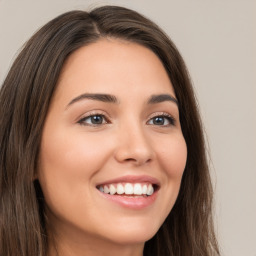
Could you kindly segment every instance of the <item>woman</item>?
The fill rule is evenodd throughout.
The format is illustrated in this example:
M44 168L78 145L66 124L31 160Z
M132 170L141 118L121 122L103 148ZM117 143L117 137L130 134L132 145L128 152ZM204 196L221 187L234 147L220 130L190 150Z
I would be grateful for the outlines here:
M211 214L212 206L212 189L205 152L202 128L193 91L185 65L173 43L156 25L136 12L120 7L107 6L95 9L90 12L74 11L61 15L44 26L29 40L15 61L1 89L0 96L1 115L0 119L1 219L0 255L10 256L19 255L25 256L38 255L46 256L65 255L202 255L219 255Z

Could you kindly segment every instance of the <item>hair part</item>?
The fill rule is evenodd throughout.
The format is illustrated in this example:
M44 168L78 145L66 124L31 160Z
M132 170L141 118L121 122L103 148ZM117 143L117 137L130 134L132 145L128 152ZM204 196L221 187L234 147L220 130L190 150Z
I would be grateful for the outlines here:
M43 195L38 181L34 179L37 170L42 131L50 103L55 91L62 68L69 55L80 48L104 38L116 38L137 43L148 48L154 52L162 62L173 85L179 104L180 119L182 130L188 149L187 163L182 179L180 191L175 205L155 236L145 244L144 255L203 256L220 255L214 231L212 216L212 202L213 194L207 161L202 126L195 97L187 69L181 56L173 43L158 26L143 16L134 11L122 7L110 6L104 6L88 12L82 11L72 11L61 15L51 21L41 28L27 43L15 61L6 78L0 91L0 199L0 255L11 256L15 255L26 256L36 255L41 256L46 256L48 248L48 241Z

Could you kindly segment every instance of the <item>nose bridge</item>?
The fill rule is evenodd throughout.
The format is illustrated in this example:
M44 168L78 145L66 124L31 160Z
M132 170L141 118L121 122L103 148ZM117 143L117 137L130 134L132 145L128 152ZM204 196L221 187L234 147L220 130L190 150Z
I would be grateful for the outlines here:
M153 149L149 138L146 132L146 128L140 120L134 116L130 115L130 117L125 119L125 121L121 122L119 126L118 133L118 144L117 148L116 155L117 160L121 162L126 161L130 161L135 163L138 165L148 162L153 159Z

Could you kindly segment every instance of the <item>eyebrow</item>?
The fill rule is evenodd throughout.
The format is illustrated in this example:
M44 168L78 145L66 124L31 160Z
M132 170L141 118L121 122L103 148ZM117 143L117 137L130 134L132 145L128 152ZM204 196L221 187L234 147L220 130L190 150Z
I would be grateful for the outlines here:
M95 100L104 102L109 103L118 103L118 102L117 98L113 95L105 94L96 94L84 93L86 94L82 94L75 98L71 100L67 106L68 107L73 104L79 101L86 99Z
M71 105L82 100L86 99L99 101L109 103L119 103L118 99L113 95L107 94L95 93L93 94L89 93L85 93L78 96L73 99L68 103L67 108ZM172 96L168 94L161 94L157 95L152 95L148 101L147 103L150 104L155 104L167 101L169 101L173 102L178 105L178 103L177 99Z
M178 100L172 96L168 94L161 94L157 95L152 95L148 101L148 104L155 104L167 101L169 101L174 102L178 107Z

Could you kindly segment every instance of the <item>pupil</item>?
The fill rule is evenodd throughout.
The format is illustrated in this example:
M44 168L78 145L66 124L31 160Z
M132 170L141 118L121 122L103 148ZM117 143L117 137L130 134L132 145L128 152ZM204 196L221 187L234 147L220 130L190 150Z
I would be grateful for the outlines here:
M92 123L95 124L101 124L102 122L102 116L96 115L97 116L93 116L92 119Z
M156 117L153 122L155 125L160 125L164 124L164 118L162 117Z

